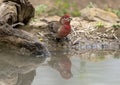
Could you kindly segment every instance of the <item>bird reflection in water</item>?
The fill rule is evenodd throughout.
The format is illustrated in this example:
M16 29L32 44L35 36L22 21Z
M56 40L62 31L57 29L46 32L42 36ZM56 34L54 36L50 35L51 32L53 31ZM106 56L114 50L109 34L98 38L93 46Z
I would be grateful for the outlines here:
M48 62L51 67L59 72L61 76L65 79L70 79L72 77L71 68L71 64L72 66L70 59L68 58L68 54L65 54L61 52L55 52L57 53L53 55L51 59L52 60Z

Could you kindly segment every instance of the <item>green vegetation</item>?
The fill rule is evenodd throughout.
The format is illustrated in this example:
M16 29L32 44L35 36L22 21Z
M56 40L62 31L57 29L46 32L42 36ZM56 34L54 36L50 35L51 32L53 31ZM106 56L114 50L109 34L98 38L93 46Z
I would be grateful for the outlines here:
M95 25L95 27L100 28L104 27L104 23L102 22L97 22Z
M47 8L47 6L43 4L41 5L40 5L35 8L35 12L37 16L41 15L41 14L46 12Z
M112 27L116 28L120 28L120 24L118 23L117 23L112 26Z
M120 19L120 11L118 10L112 10L113 14L114 12Z
M55 3L53 8L49 9L47 9L48 7L47 6L43 4L38 6L37 8L36 6L36 14L39 15L44 14L53 15L57 15L61 16L67 13L72 15L73 16L80 16L80 10L76 3L74 2L72 3L68 0L55 0Z
M80 16L80 11L78 6L77 8L77 4L75 2L71 3L70 4L69 0L55 0L55 4L56 3L54 7L55 8L53 8L50 10L48 12L49 15L55 15L53 14L57 15L62 16L62 15L67 13L72 15L73 16Z
M88 6L86 7L93 8L95 7L95 5L93 2L89 2Z
M48 15L56 15L61 16L67 13L70 14L75 17L76 16L80 16L80 10L76 2L71 2L68 0L55 0L54 6L50 9L48 9L48 6L44 4L42 4L36 7L35 10L36 11L36 15L40 16L41 15L47 14ZM106 8L105 10L116 14L119 18L120 16L120 11L118 10L117 10L110 8ZM93 2L89 2L88 6L86 7L92 8L97 6L93 3Z
M115 9L109 8L107 8L104 10L114 13L120 18L120 11Z

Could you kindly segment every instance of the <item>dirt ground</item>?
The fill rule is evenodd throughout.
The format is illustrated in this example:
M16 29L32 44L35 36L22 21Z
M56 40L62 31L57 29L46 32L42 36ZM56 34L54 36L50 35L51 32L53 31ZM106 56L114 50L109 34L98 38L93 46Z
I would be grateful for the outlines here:
M72 2L70 3L74 2L78 3L77 4L80 8L80 9L84 8L89 4L87 3L91 2L95 3L98 7L102 8L109 7L116 9L120 9L120 0L69 0ZM28 0L33 3L34 6L41 4L45 4L49 6L50 7L52 7L55 0Z
M79 8L80 6L80 9L84 8L90 3L88 2L92 2L96 4L98 8L99 6L101 8L110 7L116 9L120 9L120 0L70 0L71 4L72 2L76 2ZM50 7L52 7L55 0L28 0L35 6L42 4L45 4L49 6ZM2 1L4 0L0 0L0 2Z

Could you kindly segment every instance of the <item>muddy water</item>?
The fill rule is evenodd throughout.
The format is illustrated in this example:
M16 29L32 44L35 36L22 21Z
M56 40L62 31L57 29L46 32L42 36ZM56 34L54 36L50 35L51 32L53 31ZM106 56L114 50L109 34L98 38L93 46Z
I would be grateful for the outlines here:
M64 49L60 49L55 51L51 51L52 55L51 57L37 58L29 56L24 56L17 53L15 53L9 50L5 50L4 49L0 50L0 85L120 85L120 50L95 50L86 51L74 53L68 50Z

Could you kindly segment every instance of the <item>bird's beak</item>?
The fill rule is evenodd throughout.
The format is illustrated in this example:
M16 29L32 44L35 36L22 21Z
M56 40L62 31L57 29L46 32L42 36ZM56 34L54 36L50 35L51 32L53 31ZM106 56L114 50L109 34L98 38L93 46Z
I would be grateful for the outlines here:
M69 19L71 22L72 18L72 17L70 17Z

